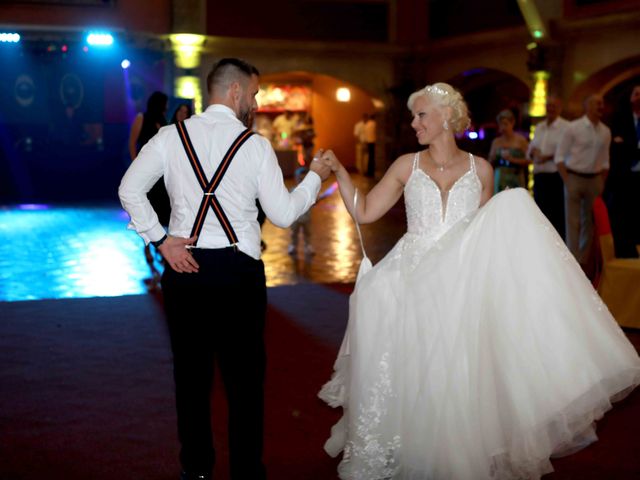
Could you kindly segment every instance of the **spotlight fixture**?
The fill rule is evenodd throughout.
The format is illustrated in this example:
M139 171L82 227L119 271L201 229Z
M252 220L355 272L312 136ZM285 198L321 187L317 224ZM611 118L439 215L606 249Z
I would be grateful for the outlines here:
M21 38L19 34L14 32L4 32L0 33L0 43L17 43L21 40L19 39Z
M86 36L86 41L88 45L93 46L107 47L112 46L114 42L114 38L110 33L102 32L91 32Z
M123 70L125 70L129 68L131 64L131 62L127 59L126 58L122 60L121 64L120 64Z

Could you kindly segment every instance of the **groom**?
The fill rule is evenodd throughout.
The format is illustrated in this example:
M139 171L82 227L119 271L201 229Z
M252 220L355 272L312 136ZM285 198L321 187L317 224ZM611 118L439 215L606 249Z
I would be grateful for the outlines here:
M265 479L265 470L262 460L263 438L263 390L265 355L263 334L266 308L266 287L263 263L260 259L260 227L257 220L256 198L271 221L281 227L287 227L315 203L322 181L330 175L330 168L322 162L312 162L309 175L290 193L285 187L281 171L270 142L248 130L257 105L255 97L259 88L259 74L257 68L239 59L226 57L214 65L206 80L210 101L206 111L179 124L162 128L145 146L125 174L119 189L120 200L132 219L128 228L135 229L146 242L156 244L167 264L161 281L172 347L182 480L211 478L215 458L212 438L210 402L214 360L218 362L229 405L229 442L231 479ZM171 219L168 233L161 225L146 196L147 191L163 174L171 202Z

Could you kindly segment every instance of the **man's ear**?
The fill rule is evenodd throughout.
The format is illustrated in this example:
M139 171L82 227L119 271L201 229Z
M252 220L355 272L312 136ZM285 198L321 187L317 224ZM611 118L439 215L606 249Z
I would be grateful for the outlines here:
M230 90L231 96L234 101L238 101L240 99L241 93L241 87L239 83L240 82L233 82L230 87Z

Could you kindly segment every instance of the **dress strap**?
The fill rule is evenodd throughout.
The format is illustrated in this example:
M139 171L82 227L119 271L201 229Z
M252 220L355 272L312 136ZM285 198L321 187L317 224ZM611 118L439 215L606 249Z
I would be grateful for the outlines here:
M357 214L358 191L356 187L354 194L354 219L359 239L363 256L364 258L368 258L365 250L362 236L357 215Z
M416 170L418 167L419 162L419 158L420 152L416 152L414 156L413 165L412 170Z
M475 173L476 172L475 159L473 155L474 154L469 153L470 161L470 170Z

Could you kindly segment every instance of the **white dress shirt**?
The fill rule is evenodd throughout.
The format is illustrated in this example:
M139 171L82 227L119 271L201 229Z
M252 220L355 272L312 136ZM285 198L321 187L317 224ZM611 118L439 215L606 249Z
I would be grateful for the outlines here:
M366 143L365 135L364 134L365 126L365 122L361 120L355 124L354 127L354 136L358 142L362 143Z
M302 182L290 193L285 186L282 173L270 142L256 133L242 145L233 159L215 193L238 238L238 249L256 259L260 259L260 227L257 221L257 208L255 202L257 197L268 218L277 226L288 227L315 203L321 184L320 176L310 170ZM164 181L171 201L170 236L189 238L204 193L184 150L175 125L170 125L163 128L144 146L123 177L119 190L121 203L132 219L128 228L135 230L147 242L160 240L165 233L146 195L158 179L164 175ZM185 121L186 128L206 176L210 179L233 141L246 128L229 107L217 104L208 107L206 111ZM197 248L224 248L231 245L210 206L197 244Z
M534 137L529 146L527 156L531 158L531 153L532 149L537 148L543 157L554 156L557 148L564 132L569 123L565 118L557 117L550 125L546 120L537 124L534 134ZM534 163L534 174L543 173L552 173L557 172L557 167L553 159L542 163Z
M365 123L364 128L364 137L365 143L376 143L376 131L377 125L374 120L370 119Z
M604 123L600 122L595 126L586 115L569 123L565 130L555 155L555 164L563 162L567 168L579 173L591 174L598 173L609 169L609 151L611 140L611 131Z

